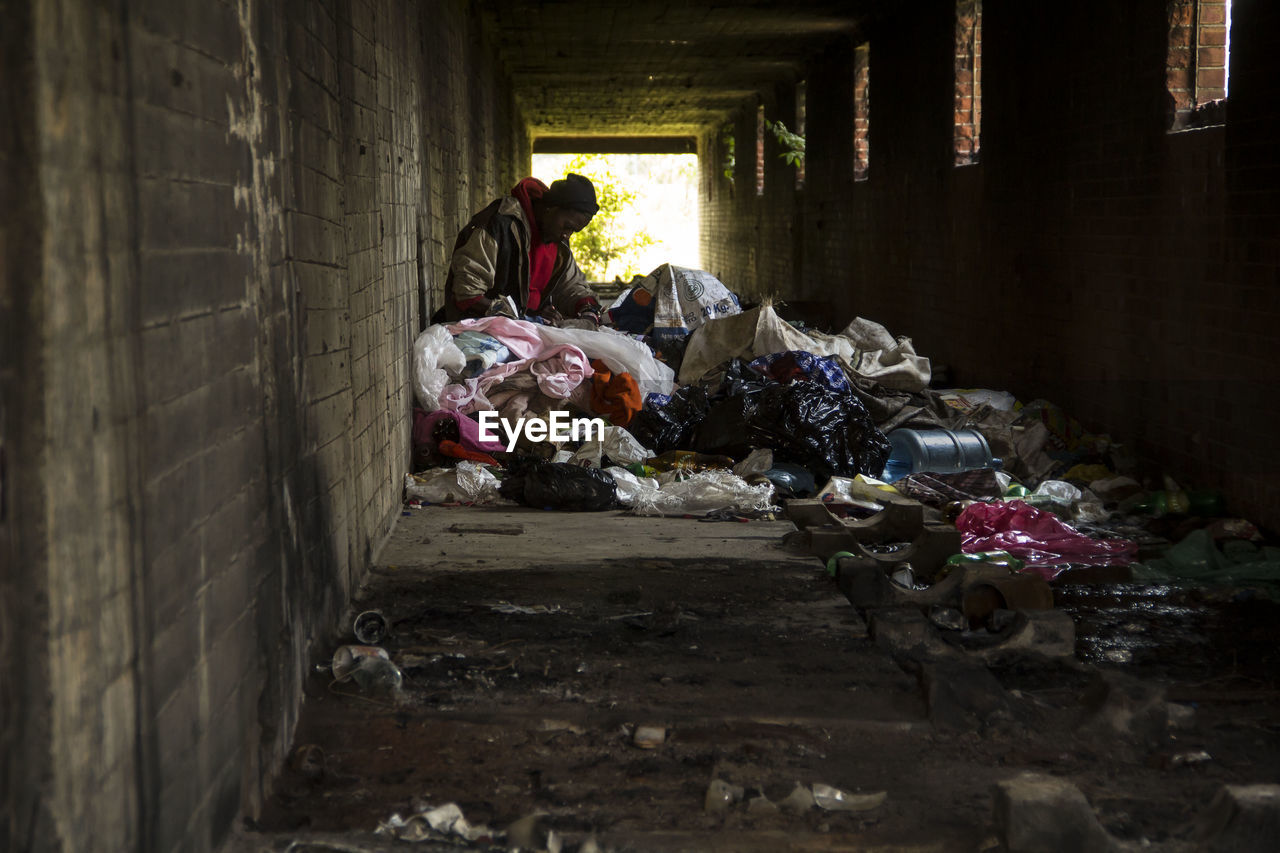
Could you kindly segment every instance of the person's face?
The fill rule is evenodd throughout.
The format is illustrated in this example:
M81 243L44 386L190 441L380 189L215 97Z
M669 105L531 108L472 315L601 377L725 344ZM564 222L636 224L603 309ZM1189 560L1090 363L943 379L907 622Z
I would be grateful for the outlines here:
M568 208L549 207L545 210L540 227L542 240L546 243L558 243L567 241L570 236L586 227L591 217L579 211Z

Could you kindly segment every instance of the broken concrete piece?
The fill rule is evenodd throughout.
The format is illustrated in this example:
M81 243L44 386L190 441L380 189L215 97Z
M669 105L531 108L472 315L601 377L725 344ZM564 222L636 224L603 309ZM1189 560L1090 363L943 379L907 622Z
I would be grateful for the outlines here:
M734 804L742 800L745 791L742 787L729 784L723 780L717 778L712 780L707 789L704 799L704 810L710 813L714 813L726 811Z
M546 850L550 853L556 853L561 849L562 841L554 830L548 831L543 825L544 812L534 812L515 821L506 828L506 839L508 848L518 848L524 850Z
M870 612L869 627L870 635L877 645L892 653L918 657L933 657L952 654L956 651L940 639L935 628L919 610L912 608L874 610Z
M815 800L809 789L797 782L791 793L781 801L780 805L783 810L795 814L801 814L808 811L815 806Z
M777 815L780 811L779 806L771 801L765 795L760 795L752 798L748 801L747 808L748 814L759 816L766 816Z
M1158 743L1166 737L1168 725L1168 706L1165 686L1141 681L1130 676L1115 671L1100 671L1081 696L1082 714L1080 724L1082 729L1136 738L1147 743Z
M956 608L934 605L929 610L928 616L931 623L943 630L956 631L963 631L967 625L964 615Z
M1076 638L1075 625L1070 615L1059 610L1028 610L1016 612L1012 626L997 635L994 643L975 649L969 649L970 653L985 660L1006 656L1010 653L1027 652L1054 658L1074 657Z
M1073 657L1075 649L1075 627L1070 615L1060 611L1018 611L1012 626L1003 634L981 635L965 635L964 646L948 642L924 614L914 608L885 609L869 610L869 632L878 645L895 654L919 658L966 657L977 660L988 661L1023 653L1029 653L1051 658Z
M633 745L643 749L654 749L666 741L666 729L660 726L646 725L638 725L635 730L633 737Z
M926 520L924 506L917 501L897 494L878 491L876 499L886 508L867 520L843 519L831 514L824 502L813 500L795 500L787 502L787 517L800 528L786 540L798 544L824 559L838 551L849 551L890 566L909 561L923 576L930 577L939 570L948 558L960 551L961 539L959 532L953 525ZM862 546L887 542L906 542L906 546L891 553L876 553Z
M1053 608L1053 597L1051 587L1041 578L1029 575L1007 575L1003 577L994 577L971 585L964 591L961 607L971 626L976 627L988 624L996 610L1049 610Z
M887 791L880 791L868 794L854 794L825 784L815 783L812 788L814 801L817 806L825 810L832 811L865 812L877 808L884 803L887 798Z
M1275 850L1280 834L1280 785L1262 784L1258 785L1228 785L1219 790L1199 820L1197 835L1203 843L1203 849L1212 853L1256 853Z
M921 668L920 679L929 712L930 722L940 731L958 732L976 730L997 722L1008 721L1014 719L1016 708L1013 699L985 666L975 663L949 662L926 664Z
M883 565L878 561L865 557L843 557L836 561L836 577L840 590L856 608L915 606L924 609L934 606L959 606L965 591L977 584L1010 577L1009 568L982 563L967 563L956 566L946 577L926 589L910 590L894 585L886 575Z
M1117 849L1116 843L1099 823L1088 801L1076 786L1064 780L1035 773L1025 773L994 785L994 816L999 838L1008 853L1101 853Z

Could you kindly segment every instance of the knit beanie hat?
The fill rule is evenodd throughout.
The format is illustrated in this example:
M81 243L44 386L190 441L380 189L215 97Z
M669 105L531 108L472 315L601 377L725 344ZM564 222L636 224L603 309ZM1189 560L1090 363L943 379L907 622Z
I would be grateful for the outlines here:
M541 199L546 206L572 209L593 217L599 210L593 185L586 177L577 174L569 173L565 179L554 181Z

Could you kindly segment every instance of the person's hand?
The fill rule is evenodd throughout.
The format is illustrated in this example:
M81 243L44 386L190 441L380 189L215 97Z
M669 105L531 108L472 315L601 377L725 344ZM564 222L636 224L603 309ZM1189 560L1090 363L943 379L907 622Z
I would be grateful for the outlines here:
M595 327L599 327L602 321L601 309L598 305L590 304L581 309L578 313L576 319L588 321Z
M564 316L552 305L549 303L539 311L539 316L549 324L555 326L561 326L564 322Z

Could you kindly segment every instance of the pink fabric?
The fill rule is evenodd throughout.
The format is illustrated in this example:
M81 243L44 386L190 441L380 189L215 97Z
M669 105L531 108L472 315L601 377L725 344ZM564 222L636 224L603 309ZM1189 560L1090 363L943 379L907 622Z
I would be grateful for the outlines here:
M1134 542L1118 539L1093 539L1069 527L1052 514L1037 509L1022 501L975 503L966 508L957 519L956 526L962 535L962 551L966 553L1002 550L1027 561L1026 571L1051 579L1072 565L1126 565L1136 558L1137 547Z
M439 400L440 408L465 413L491 408L479 380L475 379L466 379L446 386L442 391Z
M463 331L482 331L494 337L507 347L514 359L527 359L536 356L543 350L545 343L537 332L537 324L500 316L463 319L446 327L453 336Z
M415 415L413 427L413 444L435 447L436 443L433 437L436 424L442 420L454 420L458 425L460 439L458 443L466 449L487 452L502 451L506 449L501 441L486 442L481 440L479 434L479 424L470 418L464 416L455 411L437 410L420 418Z
M550 397L565 399L586 379L593 375L594 371L586 357L580 349L570 344L560 344L549 349L538 355L528 369L534 375L542 392Z

